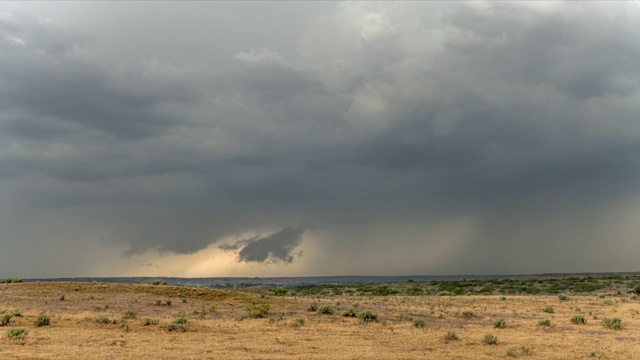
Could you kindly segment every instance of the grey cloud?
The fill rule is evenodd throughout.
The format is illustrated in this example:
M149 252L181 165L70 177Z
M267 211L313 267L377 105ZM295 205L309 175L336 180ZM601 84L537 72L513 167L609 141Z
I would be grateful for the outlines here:
M300 40L296 49L266 43L234 48L231 34L225 45L227 60L211 55L219 63L205 63L207 50L213 53L218 44L191 43L183 48L199 48L193 62L175 64L166 59L189 59L189 54L175 54L170 41L158 51L123 53L121 62L99 56L84 31L62 30L54 24L45 26L34 18L0 19L0 192L6 196L0 209L25 208L24 215L65 209L64 223L72 239L95 231L105 243L125 245L131 255L150 249L191 253L223 238L265 228L284 229L265 237L220 246L246 262L292 262L305 230L289 224L313 223L325 235L317 246L325 252L345 257L335 266L349 273L394 270L393 263L379 269L367 265L385 260L385 250L435 246L450 240L444 235L421 235L427 223L431 229L463 217L473 224L468 246L449 256L451 265L473 254L478 259L464 271L493 271L487 261L497 246L513 256L520 249L545 248L561 240L576 245L586 241L596 246L598 230L606 209L636 195L640 177L638 107L640 9L628 4L555 3L540 9L529 3L340 3L335 10L290 33ZM416 260L403 269L413 272L459 272L457 265L437 267ZM550 211L566 221L556 221L543 210L558 208L558 198L567 200L562 213ZM398 230L395 236L372 230L370 223ZM348 260L364 248L372 251L361 262ZM15 239L29 238L28 232L15 228L10 232ZM571 231L587 217L591 221L584 231ZM49 226L42 216L33 222L34 229ZM545 236L538 239L532 223L539 224ZM499 271L520 271L517 263ZM557 257L548 266L564 267ZM316 273L332 270L318 265ZM73 233L80 224L85 232Z
M292 263L296 256L301 256L301 253L294 253L295 249L299 246L302 241L302 237L307 230L305 227L288 227L263 237L256 237L249 239L239 241L233 244L223 244L218 247L225 251L238 251L238 261L263 263L267 262L271 263L275 262Z

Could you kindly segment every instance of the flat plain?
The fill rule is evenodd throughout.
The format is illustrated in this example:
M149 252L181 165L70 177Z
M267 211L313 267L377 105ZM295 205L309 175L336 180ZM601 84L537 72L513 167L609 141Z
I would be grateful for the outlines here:
M320 286L281 288L216 289L155 284L133 284L54 282L0 283L0 313L7 323L1 327L0 352L1 359L293 359L482 359L509 358L568 359L640 359L640 301L631 291L638 277L621 276L614 278L573 278L569 280L537 279L496 282L444 282L346 286ZM36 322L41 314L49 318L49 325L37 326ZM26 334L12 337L8 335L11 329L25 329Z

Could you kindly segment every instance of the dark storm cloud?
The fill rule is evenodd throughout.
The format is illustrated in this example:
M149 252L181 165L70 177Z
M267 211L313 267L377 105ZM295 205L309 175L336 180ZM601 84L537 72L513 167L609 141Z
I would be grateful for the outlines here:
M245 240L241 240L233 244L223 244L218 247L225 251L238 251L238 261L263 263L266 262L272 262L292 263L296 256L301 256L301 253L294 253L295 249L299 246L302 241L302 237L306 230L304 227L288 227L264 237L257 237Z
M175 82L159 72L154 74L152 68L114 72L98 64L78 47L79 40L52 27L47 28L27 17L15 19L10 23L6 20L0 20L0 37L5 39L0 45L3 58L0 68L4 80L0 86L0 109L11 113L13 118L4 126L8 132L18 135L26 135L34 138L55 136L59 133L72 131L72 125L76 124L87 130L95 129L118 137L130 139L161 134L169 127L180 121L183 126L188 124L187 119L171 113L171 105L193 102L198 90L193 89L193 83L186 84L184 79Z
M107 244L125 244L130 255L153 249L191 254L226 236L283 228L272 235L219 246L223 250L236 252L241 263L290 263L297 256L306 229L291 224L314 224L322 243L316 247L336 256L336 269L350 273L395 271L420 272L540 271L532 260L518 265L524 249L543 257L539 250L557 243L598 245L607 212L638 194L640 135L640 62L640 9L633 3L471 3L345 3L290 33L300 39L297 48L278 51L267 42L251 48L239 47L224 62L175 64L162 58L189 59L189 53L174 54L171 42L145 53L142 41L136 51L103 59L88 35L27 16L0 16L0 191L4 212L20 208L25 218L35 218L31 232L13 228L13 238L34 239L33 232L47 233L47 211L65 209L59 238L95 233ZM397 256L427 253L441 243L452 249L443 265L432 266L418 259L376 267L388 251L398 251ZM585 265L579 260L563 260L559 254L548 265L557 268ZM497 247L514 262L503 265L489 260ZM200 41L197 59L218 47ZM312 270L321 273L335 270L321 264ZM465 247L448 246L456 235ZM471 255L476 259L458 267L459 261ZM11 226L7 216L0 226Z

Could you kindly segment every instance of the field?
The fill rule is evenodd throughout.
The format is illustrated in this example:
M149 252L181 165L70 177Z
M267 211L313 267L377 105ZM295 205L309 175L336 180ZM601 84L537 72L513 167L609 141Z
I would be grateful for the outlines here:
M617 277L509 280L488 282L466 281L347 286L321 286L282 288L211 289L174 286L161 284L55 283L0 283L0 319L4 323L1 328L0 359L116 359L120 358L189 359L482 359L509 358L568 359L640 359L640 303L636 295L627 293L638 280L636 276Z

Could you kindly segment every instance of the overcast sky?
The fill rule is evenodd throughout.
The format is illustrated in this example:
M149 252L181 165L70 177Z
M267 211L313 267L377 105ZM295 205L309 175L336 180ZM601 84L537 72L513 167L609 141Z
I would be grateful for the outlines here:
M282 2L137 2L5 3L0 4L0 277L105 276L241 276L502 274L561 272L637 271L640 242L640 2L386 2L382 3Z

